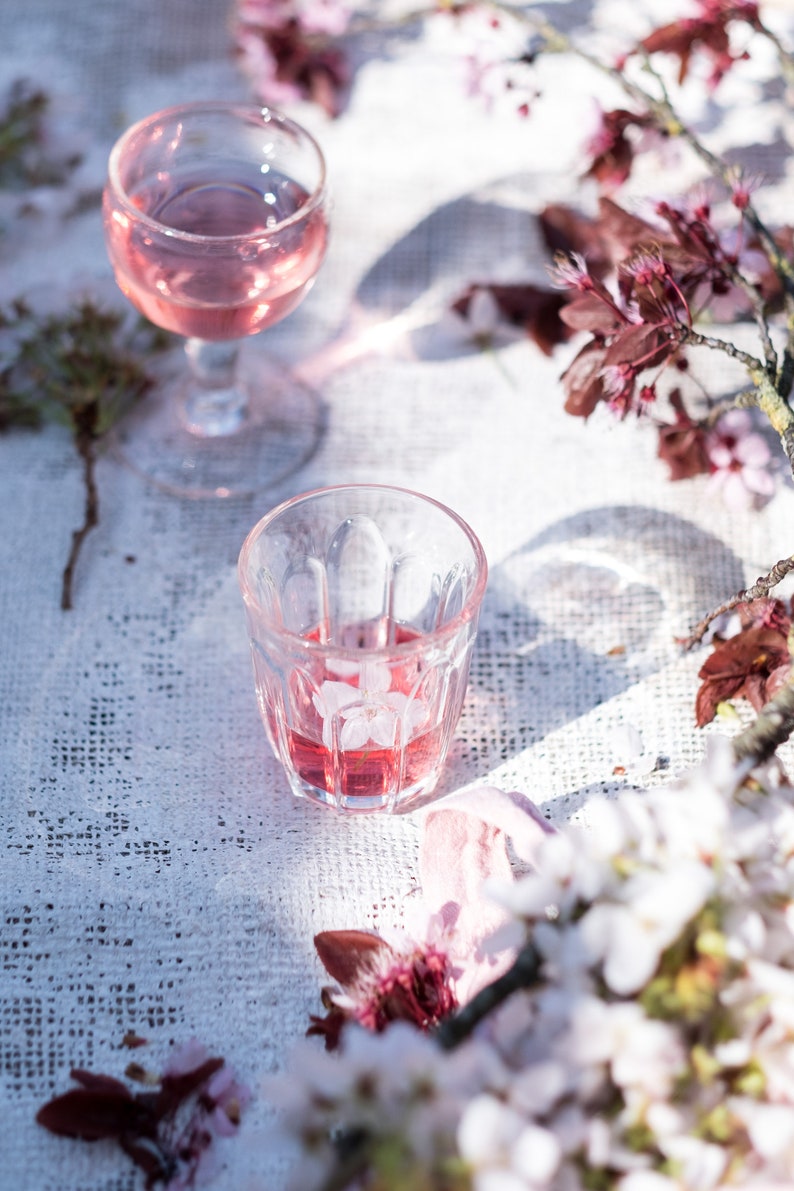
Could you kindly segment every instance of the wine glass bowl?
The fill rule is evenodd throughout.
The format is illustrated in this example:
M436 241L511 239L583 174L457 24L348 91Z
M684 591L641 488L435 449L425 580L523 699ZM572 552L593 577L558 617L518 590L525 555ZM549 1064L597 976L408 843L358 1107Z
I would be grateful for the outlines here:
M103 218L108 255L119 287L132 304L157 326L185 337L190 378L160 406L160 431L139 419L143 453L165 452L174 456L175 438L186 435L181 462L138 467L157 482L171 468L172 479L164 485L181 490L196 484L217 495L253 490L277 478L257 467L257 477L247 477L238 471L252 451L251 432L282 426L288 399L274 395L272 375L257 393L238 367L238 343L283 319L297 307L312 284L325 255L328 236L326 173L322 152L310 133L280 112L259 106L221 101L190 103L158 112L131 126L112 148L103 200ZM201 448L201 439L225 440L228 477L221 480L221 457ZM268 401L279 407L268 420ZM271 443L270 455L283 454ZM261 374L265 366L257 360L256 372ZM196 476L197 463L207 476Z

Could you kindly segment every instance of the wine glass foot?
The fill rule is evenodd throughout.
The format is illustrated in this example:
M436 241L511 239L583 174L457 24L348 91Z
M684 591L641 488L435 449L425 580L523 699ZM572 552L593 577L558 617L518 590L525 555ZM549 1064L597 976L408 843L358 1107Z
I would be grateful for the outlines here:
M109 436L111 451L126 465L150 484L171 494L191 499L218 499L249 496L273 487L299 470L311 458L319 446L325 427L324 404L319 394L274 357L253 352L241 371L249 392L249 409L245 424L233 434L196 435L187 422L177 380L159 385L122 419Z

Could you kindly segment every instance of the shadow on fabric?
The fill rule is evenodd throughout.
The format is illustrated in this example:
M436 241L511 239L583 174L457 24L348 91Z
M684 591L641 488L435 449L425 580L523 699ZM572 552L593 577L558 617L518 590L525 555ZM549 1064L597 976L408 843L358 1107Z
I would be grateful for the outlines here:
M611 506L584 511L549 526L493 568L481 618L466 706L458 735L460 746L450 761L457 784L474 780L540 741L545 735L577 719L655 673L681 655L676 638L683 636L702 614L745 585L740 559L719 539L683 518L647 507Z

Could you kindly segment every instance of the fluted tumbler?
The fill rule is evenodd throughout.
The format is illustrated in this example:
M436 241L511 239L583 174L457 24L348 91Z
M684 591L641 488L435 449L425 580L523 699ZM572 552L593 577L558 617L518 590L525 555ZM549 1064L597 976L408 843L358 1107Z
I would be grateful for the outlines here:
M297 496L271 511L252 529L241 550L238 569L252 651L256 693L267 735L296 795L345 812L393 811L432 792L438 781L462 708L487 572L484 550L472 530L458 515L433 499L407 490L382 485L349 485L323 489Z

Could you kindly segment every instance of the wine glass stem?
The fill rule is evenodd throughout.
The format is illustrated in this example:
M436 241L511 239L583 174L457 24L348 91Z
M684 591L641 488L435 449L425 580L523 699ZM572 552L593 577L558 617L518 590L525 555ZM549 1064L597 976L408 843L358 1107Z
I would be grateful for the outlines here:
M184 418L190 431L200 437L220 437L236 433L247 421L248 398L246 387L237 374L238 341L213 342L191 337L184 345L190 368L190 376L184 398Z

